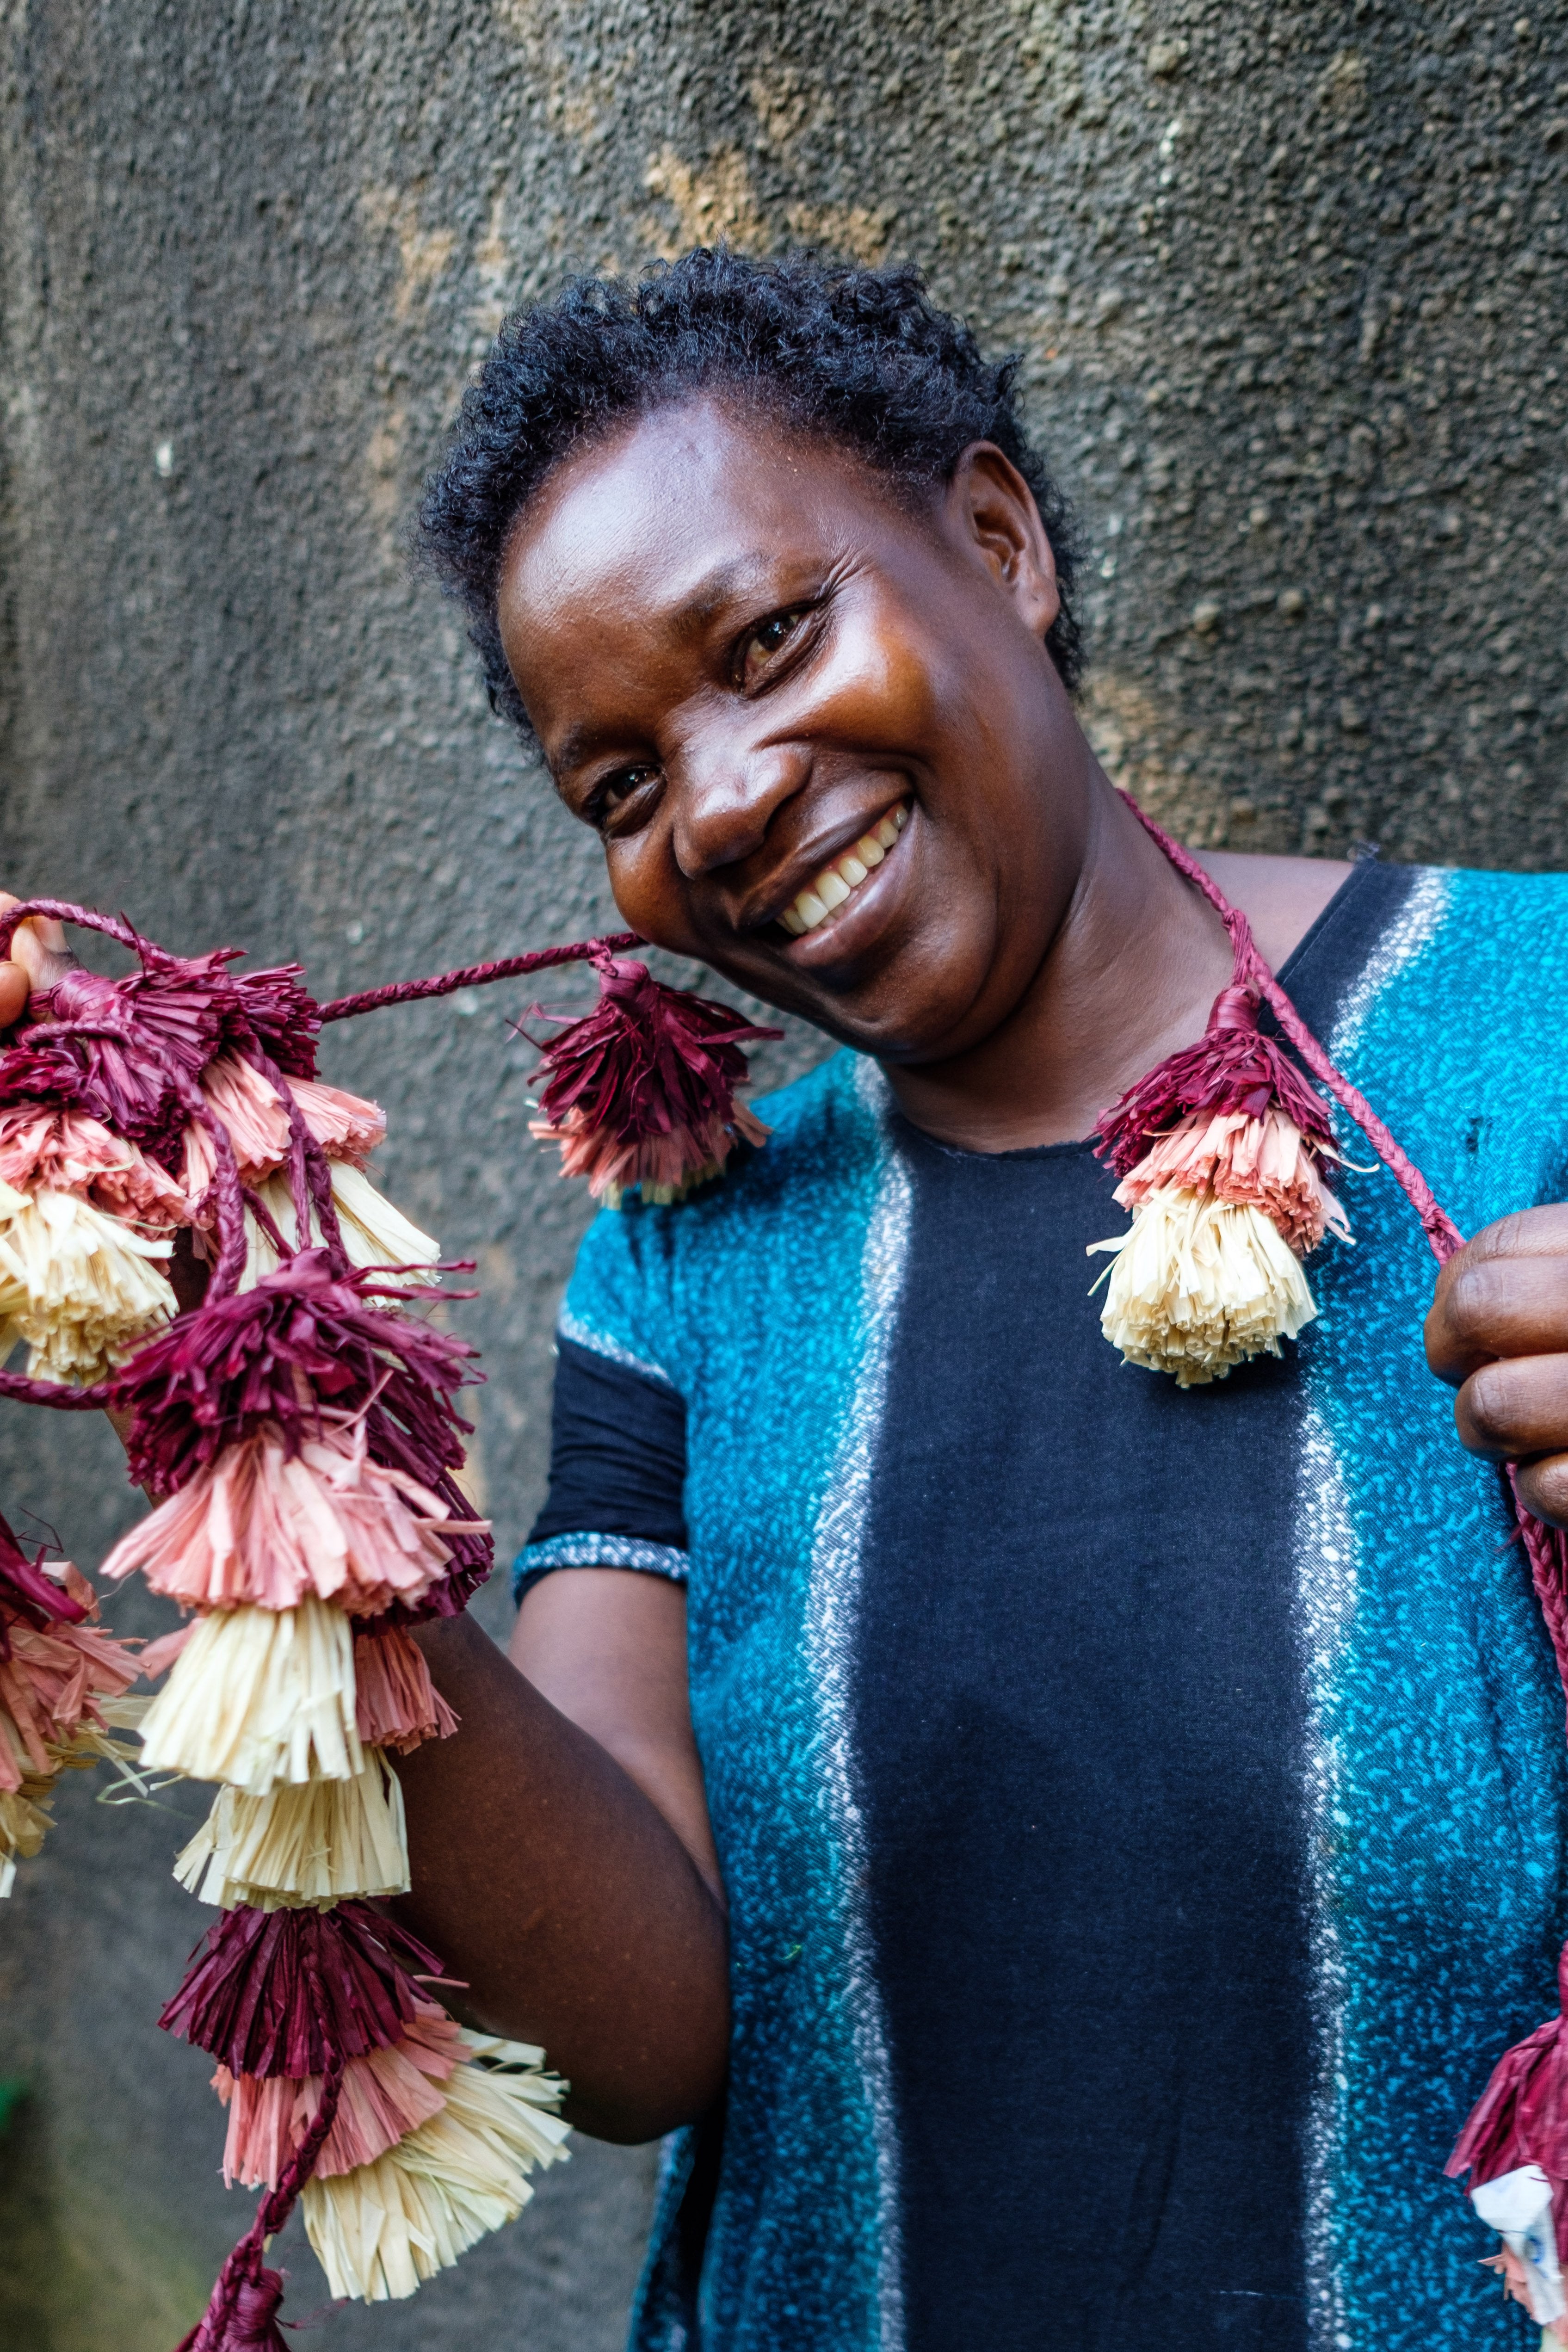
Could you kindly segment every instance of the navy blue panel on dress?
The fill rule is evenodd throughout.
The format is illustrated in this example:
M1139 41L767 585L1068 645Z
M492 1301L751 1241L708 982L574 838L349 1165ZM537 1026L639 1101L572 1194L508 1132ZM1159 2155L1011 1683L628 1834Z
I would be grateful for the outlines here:
M909 1259L866 1538L853 1718L867 1829L872 1934L898 2111L906 2345L913 2352L978 2343L991 2352L1296 2351L1306 2344L1302 2136L1310 2087L1301 1762L1303 1704L1293 1622L1292 1475L1299 1402L1293 1360L1259 1360L1205 1390L1121 1363L1101 1335L1088 1244L1123 1229L1112 1177L1084 1143L987 1156L953 1150L900 1123L913 1192ZM1357 971L1406 878L1373 870L1316 925L1285 971L1309 1020L1328 1025L1339 974Z

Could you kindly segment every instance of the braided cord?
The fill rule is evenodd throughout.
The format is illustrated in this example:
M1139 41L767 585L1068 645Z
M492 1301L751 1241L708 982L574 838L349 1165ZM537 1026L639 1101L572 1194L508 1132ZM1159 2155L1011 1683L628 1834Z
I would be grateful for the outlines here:
M320 1019L323 1024L390 1005L446 995L464 989L579 961L600 962L609 957L647 944L638 934L626 932L479 964L422 980L392 983L331 1001L320 1007Z

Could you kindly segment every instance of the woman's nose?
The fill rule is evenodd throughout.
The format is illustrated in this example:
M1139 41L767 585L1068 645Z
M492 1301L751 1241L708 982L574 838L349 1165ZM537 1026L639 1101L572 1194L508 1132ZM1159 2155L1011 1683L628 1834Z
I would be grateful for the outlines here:
M667 782L673 787L673 848L679 869L690 878L742 863L762 847L777 812L804 788L810 772L809 752L802 745L740 741L729 737L686 748L679 760L667 768Z

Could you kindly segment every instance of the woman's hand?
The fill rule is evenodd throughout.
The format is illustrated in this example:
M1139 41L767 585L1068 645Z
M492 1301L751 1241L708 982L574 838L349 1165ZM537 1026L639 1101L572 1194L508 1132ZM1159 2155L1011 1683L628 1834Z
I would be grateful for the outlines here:
M28 919L17 927L9 950L10 961L0 961L0 1030L13 1026L25 1013L29 993L52 987L77 961L67 949L64 929L57 919L40 917ZM0 891L0 913L21 902L16 894Z
M1485 1228L1443 1268L1425 1328L1426 1357L1433 1372L1458 1389L1455 1418L1462 1444L1483 1459L1520 1461L1519 1493L1527 1508L1542 1519L1568 1528L1568 1203L1527 1210Z

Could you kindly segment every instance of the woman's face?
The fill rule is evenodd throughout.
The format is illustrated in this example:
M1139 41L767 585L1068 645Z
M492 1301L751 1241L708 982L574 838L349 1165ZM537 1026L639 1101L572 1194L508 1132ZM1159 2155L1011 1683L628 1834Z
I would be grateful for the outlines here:
M1026 486L988 444L967 452L952 483L911 511L877 473L843 450L705 399L662 410L561 465L519 519L503 567L498 613L508 658L563 798L604 840L615 899L631 929L865 1050L901 1064L940 1059L974 1045L1011 1013L1038 969L1071 898L1083 855L1090 761L1043 638L1058 609L1052 558Z

